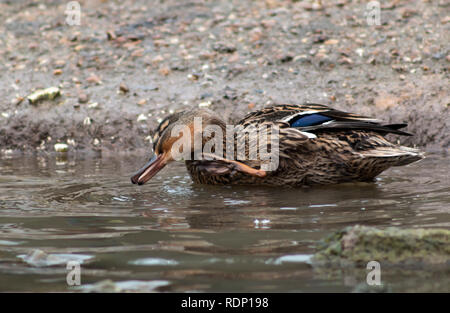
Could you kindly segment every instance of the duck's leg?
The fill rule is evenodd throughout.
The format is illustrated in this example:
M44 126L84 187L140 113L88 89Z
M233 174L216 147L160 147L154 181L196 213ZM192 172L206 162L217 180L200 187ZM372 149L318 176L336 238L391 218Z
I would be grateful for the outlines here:
M203 153L203 157L207 157L212 160L203 160L202 162L201 169L213 175L218 175L231 173L235 171L247 174L253 176L262 178L266 176L267 172L263 170L259 169L255 169L243 163L236 161L223 158L216 155L215 154Z

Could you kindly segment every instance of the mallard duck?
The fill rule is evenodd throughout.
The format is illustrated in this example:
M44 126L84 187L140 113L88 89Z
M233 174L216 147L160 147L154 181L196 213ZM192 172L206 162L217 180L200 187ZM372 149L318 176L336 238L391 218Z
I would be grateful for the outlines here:
M155 131L153 138L153 154L149 162L131 177L132 183L141 185L148 181L164 167L175 159L173 149L176 142L184 135L173 131L178 128L187 126L191 133L186 145L177 151L186 149L184 158L187 169L193 181L200 184L229 185L246 185L299 186L373 180L376 176L392 166L403 166L422 159L423 155L419 150L391 143L384 136L389 133L407 136L412 134L399 130L408 124L383 124L377 119L337 110L322 104L305 104L301 105L281 104L266 108L250 113L237 123L238 131L227 142L225 136L219 140L224 143L212 149L210 153L204 153L204 149L213 136L202 131L205 127L214 126L217 133L226 132L227 126L220 116L208 109L202 108L177 112L164 118ZM277 148L278 156L276 168L267 167L268 161L260 157L248 158L250 147L258 142L257 136L242 130L251 127L262 127L274 127L265 136L276 134L277 142L268 148ZM239 158L237 148L241 142L245 142L244 158ZM194 128L196 119L201 118L201 129ZM224 150L230 146L235 148L231 155ZM195 140L199 140L201 144L195 145Z

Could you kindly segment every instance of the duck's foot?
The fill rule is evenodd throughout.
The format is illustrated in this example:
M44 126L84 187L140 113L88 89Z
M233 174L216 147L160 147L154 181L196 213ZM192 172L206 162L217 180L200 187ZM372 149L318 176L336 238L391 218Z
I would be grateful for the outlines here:
M263 170L259 169L255 169L243 163L236 161L223 158L213 154L208 154L204 153L202 157L208 158L203 160L201 165L201 169L212 175L218 175L231 174L234 172L239 172L247 174L253 176L262 178L266 176L267 172Z

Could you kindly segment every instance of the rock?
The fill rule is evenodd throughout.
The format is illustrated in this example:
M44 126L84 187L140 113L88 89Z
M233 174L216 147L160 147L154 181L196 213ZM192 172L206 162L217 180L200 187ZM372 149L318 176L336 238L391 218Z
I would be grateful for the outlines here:
M96 75L95 74L91 74L90 76L86 78L86 81L89 83L91 83L99 85L102 83L100 78Z
M110 40L114 40L118 37L117 36L114 31L115 30L110 30L106 32L107 36L107 39Z
M37 90L31 94L27 97L29 103L34 104L35 104L42 100L52 100L56 98L61 95L60 90L59 88L55 87L49 87L51 88L41 89Z
M339 40L335 39L329 39L325 41L324 44L327 45L335 45L339 43Z
M207 102L202 102L198 104L198 107L207 107L211 106L212 102L211 104L211 101L205 101Z
M54 145L54 148L56 152L67 152L68 150L68 145L64 143L58 143Z
M287 55L283 55L279 57L279 61L282 63L284 63L291 62L294 58L295 57L289 54L285 54Z
M406 8L402 10L401 13L402 18L408 18L410 17L418 14L417 10L409 8Z
M161 75L166 76L170 74L170 69L167 67L163 67L158 70L158 71Z
M450 230L444 229L402 229L394 227L390 227L385 229L356 225L344 229L336 232L321 241L317 247L317 251L311 261L314 266L366 266L367 263L374 260L384 265L395 266L403 266L407 265L414 266L441 265L445 266L450 263Z
M139 116L137 118L137 122L147 121L146 120L148 119L146 115L144 114L139 114Z
M339 64L344 65L349 65L353 64L353 62L350 58L343 56L338 60L338 62Z
M319 34L321 35L317 35L313 37L313 42L314 44L323 43L327 41L328 39L329 38L325 35Z
M236 47L230 44L222 43L218 43L213 46L213 50L220 53L232 53L236 51Z
M125 83L121 83L119 87L119 92L124 93L124 94L129 92L129 88L128 87Z
M81 103L87 103L89 100L89 96L87 94L83 93L79 94L78 98L78 102Z
M145 105L147 102L147 100L145 99L141 99L136 103L141 106L141 105Z
M17 97L13 99L12 104L15 105L19 105L24 99L25 98L21 96L17 96Z
M60 265L64 265L71 261L75 261L81 264L88 260L92 259L92 256L88 255L68 254L48 254L44 251L37 249L33 249L29 254L25 255L19 255L18 257L28 264L35 267L43 267Z

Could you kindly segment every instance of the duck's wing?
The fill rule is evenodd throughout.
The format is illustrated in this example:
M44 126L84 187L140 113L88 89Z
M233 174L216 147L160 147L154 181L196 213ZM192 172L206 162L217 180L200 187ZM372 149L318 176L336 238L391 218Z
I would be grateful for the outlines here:
M245 126L249 124L258 124L262 122L276 122L285 124L288 127L294 128L306 132L328 131L339 130L369 130L385 134L392 133L410 136L411 134L398 130L408 125L406 124L398 124L382 125L380 120L334 109L325 105L317 104L307 104L299 105L281 104L250 113L242 120L239 123Z

